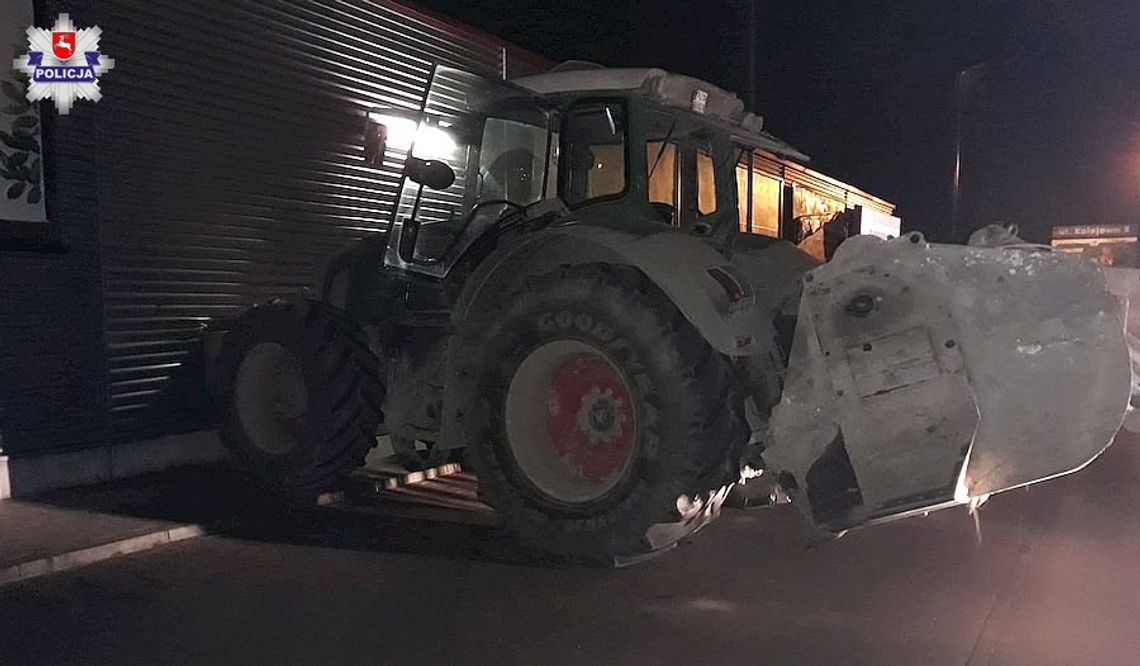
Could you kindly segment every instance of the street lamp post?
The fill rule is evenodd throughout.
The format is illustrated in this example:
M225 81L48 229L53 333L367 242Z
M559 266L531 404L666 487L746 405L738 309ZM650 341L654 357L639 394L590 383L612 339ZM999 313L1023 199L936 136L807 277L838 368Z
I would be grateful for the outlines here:
M969 80L973 72L987 65L982 62L959 71L955 79L955 159L953 175L952 210L950 237L950 242L957 242L959 231L960 201L963 131L963 107Z
M756 94L756 0L748 0L749 11L748 22L748 28L749 32L748 41L748 95L749 109L755 113L757 103Z

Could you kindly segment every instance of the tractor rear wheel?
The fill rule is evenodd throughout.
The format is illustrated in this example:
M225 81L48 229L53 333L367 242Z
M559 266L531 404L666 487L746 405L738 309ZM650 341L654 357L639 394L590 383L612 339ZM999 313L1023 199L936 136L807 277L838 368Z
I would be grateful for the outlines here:
M472 400L462 419L467 452L480 481L481 495L523 540L547 552L567 559L605 564L650 553L671 545L647 534L655 524L679 522L682 497L704 496L734 478L736 461L748 438L743 396L727 359L716 353L664 295L640 273L630 268L580 264L529 280L490 310L470 318L463 335L466 363L460 365L460 378Z
M308 496L334 486L358 465L375 442L383 396L376 359L367 346L329 307L319 303L279 301L254 307L242 316L227 334L219 361L223 396L220 436L239 464L265 487L291 495Z

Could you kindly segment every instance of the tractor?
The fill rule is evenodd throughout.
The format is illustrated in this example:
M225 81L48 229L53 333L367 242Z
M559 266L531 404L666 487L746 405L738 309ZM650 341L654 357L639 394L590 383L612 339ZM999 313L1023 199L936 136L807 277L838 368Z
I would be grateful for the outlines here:
M378 108L366 113L361 169L398 170L402 178L386 232L364 239L329 262L316 290L251 307L231 326L219 354L222 440L257 482L288 495L307 496L339 485L384 434L404 460L427 467L462 455L478 476L481 497L523 542L563 559L611 564L632 561L666 550L716 516L732 484L761 474L800 508L813 525L830 533L934 509L979 503L991 494L1076 470L1107 448L1125 415L1131 378L1120 318L1098 268L1019 241L992 246L938 245L913 232L892 240L852 236L823 264L786 241L739 232L737 168L757 148L800 161L806 156L769 134L736 96L701 81L655 69L603 69L577 65L511 81L492 80L438 65L418 109Z

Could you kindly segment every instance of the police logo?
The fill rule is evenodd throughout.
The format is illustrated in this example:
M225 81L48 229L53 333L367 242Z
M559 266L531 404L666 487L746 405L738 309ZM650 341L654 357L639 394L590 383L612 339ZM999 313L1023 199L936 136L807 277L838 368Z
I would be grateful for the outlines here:
M60 114L68 114L75 99L86 99L96 103L101 97L98 78L114 67L114 60L103 56L99 50L101 30L98 26L77 30L67 14L60 14L54 26L49 30L29 27L27 31L29 48L29 54L14 60L14 68L27 74L31 79L26 96L30 103L49 98L54 100Z

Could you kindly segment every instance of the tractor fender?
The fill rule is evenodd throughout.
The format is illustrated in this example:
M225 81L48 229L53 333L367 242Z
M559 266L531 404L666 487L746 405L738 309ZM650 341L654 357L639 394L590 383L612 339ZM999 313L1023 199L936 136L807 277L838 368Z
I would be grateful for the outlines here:
M354 242L326 261L317 271L314 284L320 300L345 312L350 319L364 321L379 308L375 302L382 292L383 260L388 238L388 232L376 232Z
M583 225L557 227L517 236L488 254L468 277L452 313L455 325L489 308L520 279L551 272L562 266L594 262L635 267L659 288L716 351L731 357L762 356L767 359L775 335L770 304L759 298L731 262L700 238L669 230L658 233L636 235L598 227ZM460 421L468 409L473 390L464 374L457 372L467 351L453 344L448 349L441 438L436 447L442 450L467 447ZM733 303L725 286L709 273L709 269L719 269L743 289L744 296Z
M486 258L471 276L455 310L457 321L478 310L509 288L511 281L521 275L536 275L556 270L559 266L588 263L605 263L635 267L661 290L713 348L726 356L741 357L767 353L773 335L772 308L733 264L699 237L669 230L647 235L635 235L601 227L579 225L555 228L522 236L509 246L500 248Z

